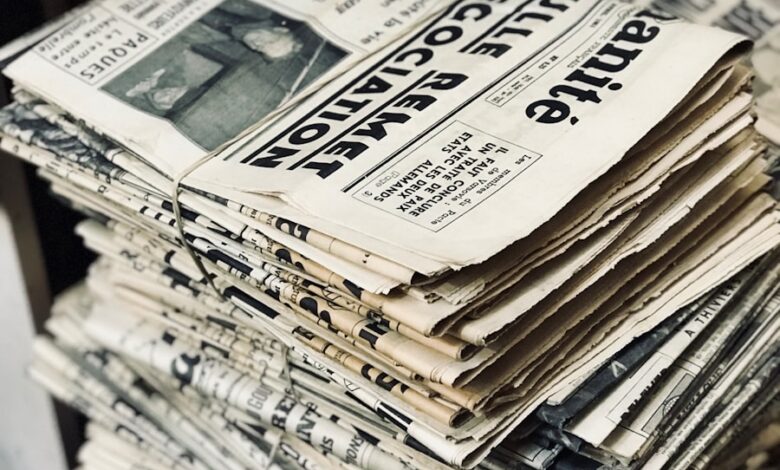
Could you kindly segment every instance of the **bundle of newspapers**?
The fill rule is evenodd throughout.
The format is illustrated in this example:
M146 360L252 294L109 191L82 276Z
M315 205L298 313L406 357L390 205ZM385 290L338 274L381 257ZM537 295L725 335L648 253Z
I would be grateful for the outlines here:
M759 455L777 444L780 301L780 213L774 198L766 138L756 131L746 36L687 22L661 8L616 0L445 1L95 0L0 52L15 100L0 111L0 148L37 166L54 194L89 217L76 230L97 257L85 281L60 297L46 326L50 336L37 340L31 376L91 419L79 460L87 469L412 468L690 468Z

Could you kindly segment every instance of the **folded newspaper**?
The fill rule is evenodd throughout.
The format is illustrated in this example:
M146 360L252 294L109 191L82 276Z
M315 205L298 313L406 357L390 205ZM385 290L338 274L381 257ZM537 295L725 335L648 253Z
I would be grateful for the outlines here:
M761 429L777 411L779 214L772 188L772 160L756 122L748 38L710 26L692 25L659 7L624 0L278 2L272 0L97 0L0 51L15 102L0 110L0 148L37 166L61 201L89 218L76 228L88 248L99 255L85 281L58 299L46 329L52 334L37 341L30 375L91 419L79 461L98 468L704 468L717 463L742 429Z

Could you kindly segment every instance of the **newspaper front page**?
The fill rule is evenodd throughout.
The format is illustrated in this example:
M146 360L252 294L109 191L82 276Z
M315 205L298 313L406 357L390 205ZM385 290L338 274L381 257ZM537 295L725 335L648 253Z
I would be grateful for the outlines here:
M248 136L194 172L186 182L223 194L259 193L276 195L338 238L362 246L373 243L372 250L383 256L382 244L405 248L456 268L483 261L516 240L525 237L572 200L575 195L622 158L650 129L668 115L712 65L743 40L736 35L686 24L655 10L643 10L618 2L457 3L430 22L319 91L303 105L255 135ZM629 119L619 110L638 110Z

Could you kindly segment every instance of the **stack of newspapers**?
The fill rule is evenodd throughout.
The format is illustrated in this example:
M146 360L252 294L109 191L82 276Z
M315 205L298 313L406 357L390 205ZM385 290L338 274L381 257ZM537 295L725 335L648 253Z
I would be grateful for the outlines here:
M755 130L748 39L735 33L688 23L659 8L615 0L445 1L97 0L7 47L0 56L15 100L0 111L0 148L34 164L63 202L89 216L76 230L97 257L84 282L61 295L46 326L50 336L36 340L30 376L91 419L79 458L84 469L417 468L676 468L707 467L750 447L756 455L777 443L780 351L780 213L772 196L765 139Z

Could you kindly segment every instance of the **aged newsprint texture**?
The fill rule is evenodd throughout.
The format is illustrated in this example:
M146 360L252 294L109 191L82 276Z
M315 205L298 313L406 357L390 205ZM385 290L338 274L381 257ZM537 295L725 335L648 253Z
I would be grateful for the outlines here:
M780 89L780 4L773 0L653 0L653 4L676 15L701 24L710 24L743 34L756 42L750 59L755 71L754 91L756 99L756 107L759 117L756 127L776 145L780 146Z
M0 149L34 165L58 200L87 216L75 231L97 257L83 281L60 296L35 350L30 376L91 420L78 463L85 468L272 469L619 468L704 468L718 463L745 428L760 434L776 411L780 219L767 137L772 138L771 40L775 20L769 2L742 2L739 10L698 2L704 23L731 22L740 34L686 21L682 2L675 11L618 0L387 0L105 0L93 2L0 50L3 73L13 81L13 102L0 109Z

